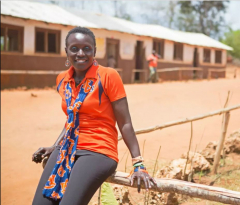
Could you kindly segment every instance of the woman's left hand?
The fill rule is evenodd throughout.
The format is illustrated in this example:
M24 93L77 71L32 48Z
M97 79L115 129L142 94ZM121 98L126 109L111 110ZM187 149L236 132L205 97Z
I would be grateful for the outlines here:
M151 188L151 182L153 182L153 184L157 186L157 183L155 179L150 176L146 170L139 169L138 171L134 172L133 173L131 176L130 182L131 180L131 187L133 184L135 179L137 179L137 185L138 193L140 193L141 184L141 180L143 180L145 185L146 190L148 191L149 188Z

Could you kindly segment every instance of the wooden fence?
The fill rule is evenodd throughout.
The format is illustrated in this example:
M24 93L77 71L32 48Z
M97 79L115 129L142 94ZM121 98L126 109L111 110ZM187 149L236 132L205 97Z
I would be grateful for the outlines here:
M240 192L233 191L221 188L187 182L179 180L169 179L157 179L157 188L152 183L152 190L162 192L169 192L183 194L196 198L200 198L223 203L240 205ZM208 113L188 118L186 118L166 123L148 128L142 129L135 131L136 134L142 134L151 132L173 126L191 122L203 119L209 117L224 114L223 119L221 139L219 141L216 152L214 160L213 172L216 173L220 158L220 156L223 146L230 116L230 111L237 110L235 109L240 109L240 104L234 106L218 110ZM128 186L130 186L130 181L128 177L127 178L127 173L120 172L116 172L107 179L108 182ZM119 135L118 139L119 141L123 138ZM225 104L227 105L228 98Z
M240 192L228 190L223 188L215 187L199 184L184 181L173 179L156 179L157 185L158 186L154 186L152 182L150 190L154 191L163 192L176 193L190 196L191 197L204 199L208 200L213 201L229 204L239 205L240 203ZM128 177L129 173L119 172L115 172L114 174L109 177L106 181L106 182L127 186L132 187L130 184L130 180ZM137 187L136 183L135 185L134 183L133 187ZM145 188L142 184L142 188L144 189Z
M192 67L179 67L177 68L169 68L161 69L157 69L157 74L160 73L167 72L178 71L178 79L181 80L182 80L182 72L185 71L201 71L201 77L200 77L202 80L203 76L203 70L202 68Z
M202 80L203 76L203 70L202 68L192 67L177 67L175 68L169 68L157 69L157 75L159 75L159 73L163 73L175 71L178 71L178 76L179 80L182 80L182 72L185 71L200 71L201 73L201 77L200 77ZM142 82L146 82L147 78L147 73L148 73L147 71L149 70L137 69L133 69L132 71L131 82L134 83L134 81L135 73L139 73L143 75L142 80Z
M200 79L203 79L203 74L204 70L203 68L195 67L177 67L175 68L169 68L157 69L157 73L159 76L159 73L165 73L169 72L178 71L178 80L180 80L181 81L183 77L183 71L200 71L201 73L199 76ZM131 82L134 83L135 72L143 75L142 80L142 82L146 82L147 78L147 76L148 70L137 69L133 69L132 71ZM222 72L227 72L227 69L224 68L224 69L209 68L207 71L207 79L210 80L211 78L212 73L215 72L221 73ZM233 78L236 78L237 74L237 69L234 69L233 71L233 73L234 71Z
M212 72L226 72L226 69L208 69L208 80L212 79L211 78Z

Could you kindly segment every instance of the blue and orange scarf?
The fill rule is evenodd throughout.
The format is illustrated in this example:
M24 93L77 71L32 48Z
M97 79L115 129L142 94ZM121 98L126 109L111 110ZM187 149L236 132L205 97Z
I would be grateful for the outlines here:
M57 200L62 198L65 192L69 179L70 174L75 161L76 148L78 140L79 134L79 110L83 102L87 95L91 90L93 85L93 81L91 79L87 79L81 87L77 97L72 107L71 105L72 89L70 83L67 83L65 87L65 98L67 106L67 112L68 116L67 121L66 131L58 157L54 168L42 192L44 196Z

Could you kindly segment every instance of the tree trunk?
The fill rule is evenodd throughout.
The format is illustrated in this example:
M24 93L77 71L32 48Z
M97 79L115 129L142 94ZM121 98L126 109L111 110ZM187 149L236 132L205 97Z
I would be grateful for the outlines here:
M156 178L157 183L157 187L155 187L152 183L152 187L151 189L152 191L163 192L176 193L190 196L191 197L204 199L212 201L221 202L221 203L239 205L240 203L240 192L233 191L222 188L193 183L179 180L171 179L162 179L158 178L157 180ZM130 180L128 177L129 173L120 172L116 172L105 181L112 183L131 187L130 184ZM137 187L135 183L132 187ZM144 188L143 184L141 188Z

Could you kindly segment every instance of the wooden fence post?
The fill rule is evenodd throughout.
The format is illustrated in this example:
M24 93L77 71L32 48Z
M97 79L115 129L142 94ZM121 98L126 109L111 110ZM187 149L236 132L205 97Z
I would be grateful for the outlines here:
M183 80L182 79L182 70L180 68L179 73L179 81Z
M131 81L131 83L134 83L135 74L134 70L132 70Z
M211 78L211 71L212 70L208 69L208 80L212 79Z
M235 68L234 71L234 78L236 78L237 74L237 68Z
M216 174L217 172L218 167L220 159L221 153L221 152L223 148L224 143L227 130L228 122L229 124L230 113L228 112L227 111L224 115L224 117L222 125L222 130L221 137L218 143L214 158L214 161L212 173Z

